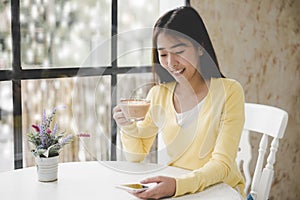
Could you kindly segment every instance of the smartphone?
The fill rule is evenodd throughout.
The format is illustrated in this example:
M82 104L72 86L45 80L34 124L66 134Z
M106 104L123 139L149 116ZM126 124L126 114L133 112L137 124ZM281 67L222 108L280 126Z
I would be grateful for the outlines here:
M126 190L128 192L132 193L136 193L144 191L150 188L148 187L150 186L138 183L133 183L131 184L125 184L117 185L116 188Z

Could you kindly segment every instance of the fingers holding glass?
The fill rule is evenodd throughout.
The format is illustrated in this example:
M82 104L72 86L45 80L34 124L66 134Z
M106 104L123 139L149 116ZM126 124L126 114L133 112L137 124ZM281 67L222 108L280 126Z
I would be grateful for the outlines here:
M113 112L113 117L119 127L125 126L130 124L133 122L131 122L126 118L124 113L120 107L121 106L116 106L113 110L114 114Z

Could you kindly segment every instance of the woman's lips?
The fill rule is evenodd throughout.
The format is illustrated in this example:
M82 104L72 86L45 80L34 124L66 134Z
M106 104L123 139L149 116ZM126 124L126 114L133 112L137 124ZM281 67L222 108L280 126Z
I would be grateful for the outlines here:
M183 73L185 70L185 68L182 69L174 71L170 71L174 74L177 75L183 74Z

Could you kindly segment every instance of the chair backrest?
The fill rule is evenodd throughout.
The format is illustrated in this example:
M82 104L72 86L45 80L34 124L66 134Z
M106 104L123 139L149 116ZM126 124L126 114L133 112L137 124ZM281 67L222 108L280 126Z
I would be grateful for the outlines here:
M239 150L236 161L239 167L243 162L243 166L242 166L246 181L245 193L247 192L251 183L251 189L250 193L253 199L260 200L264 200L268 199L274 172L273 165L274 167L276 153L278 149L278 142L284 135L287 124L288 118L287 112L281 109L274 107L265 105L249 103L245 103L245 123L239 146ZM249 132L253 132L262 134L260 142L258 151L258 155L255 169L252 182L249 168L249 164L251 160L252 156L252 151ZM269 154L267 158L267 162L264 168L263 167L265 154L268 146L268 139L270 136L272 139Z

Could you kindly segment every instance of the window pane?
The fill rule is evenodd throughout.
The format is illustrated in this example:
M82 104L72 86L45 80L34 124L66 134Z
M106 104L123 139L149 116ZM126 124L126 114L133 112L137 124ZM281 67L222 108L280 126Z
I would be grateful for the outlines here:
M1 1L0 6L0 70L7 69L11 69L12 50L11 41L11 21L11 10L10 1Z
M118 62L119 66L140 66L151 65L152 29L157 19L163 14L169 10L181 6L185 5L185 0L154 0L150 1L146 0L122 0L118 5L118 32L119 30L118 39Z
M119 35L118 40L118 64L121 66L132 66L151 65L151 49L152 45L151 42L152 28L156 20L159 16L159 0L147 1L149 0L124 0L119 3L118 12Z
M118 34L118 58L117 56L119 68L120 67L129 66L133 66L137 67L142 66L150 66L151 64L151 59L152 45L151 41L152 35L152 28L144 28L142 29L136 29Z
M77 0L66 0L40 1L22 0L20 4L21 39L22 43L21 50L21 55L23 68L33 68L63 67L80 66L81 64L89 54L97 45L101 44L109 39L111 34L111 0L100 1L92 0L85 1ZM110 45L105 51L110 58Z
M12 92L12 83L9 81L3 81L5 82L0 82L0 103L1 101L0 108L0 158L1 162L0 167L0 172L5 171L12 170L14 169L13 140L13 119L12 112L13 114Z
M165 1L160 1L159 9L160 11L160 15L161 15L172 9L176 8L177 7L186 5L186 0L163 0Z
M142 98L146 98L147 94L149 90L153 85L153 74L151 73L141 73L137 74L126 74L118 75L118 79L117 90L118 91L117 96L118 102L121 98L138 97Z
M120 98L137 97L144 98L146 97L149 90L153 85L153 77L152 73L141 73L137 74L130 74L118 75L117 94L117 102L120 102ZM125 158L121 150L123 148L122 147L119 135L117 138L117 160L125 160ZM145 161L155 162L156 157L152 154L146 158ZM151 148L155 148L155 144L154 146Z
M30 80L22 81L23 112L23 131L24 137L30 130L32 125L41 123L43 110L44 108L49 115L53 108L60 105L66 105L65 109L58 110L54 119L59 125L59 130L70 134L87 133L91 134L90 138L77 138L70 144L66 145L60 155L61 162L74 161L84 161L97 159L100 160L107 160L110 152L108 137L110 140L110 111L111 107L110 92L110 77L104 76L100 77L72 78L41 80ZM24 166L30 166L34 165L34 158L30 150L33 147L28 142L26 137L23 138L24 150Z

